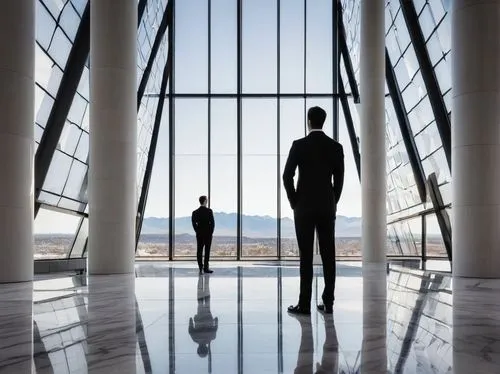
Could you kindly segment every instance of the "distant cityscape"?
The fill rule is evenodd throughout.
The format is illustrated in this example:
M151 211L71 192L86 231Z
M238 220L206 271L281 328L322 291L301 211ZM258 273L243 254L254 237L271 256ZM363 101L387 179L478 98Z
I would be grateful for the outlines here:
M242 256L251 257L276 257L278 245L277 236L277 220L271 217L251 216L243 216ZM168 257L169 237L168 230L169 222L168 218L145 218L137 252L137 257L162 258ZM338 216L336 224L336 256L341 257L361 257L361 219ZM236 214L216 213L216 232L214 236L211 253L213 257L230 258L236 257L237 240L236 235ZM35 259L65 258L73 245L74 235L66 234L44 234L35 236ZM175 220L176 235L174 239L174 255L179 258L196 256L196 239L193 234L189 217L182 217ZM286 257L294 257L299 255L297 242L295 238L292 219L284 218L281 223L281 256ZM430 235L426 238L427 256L445 256L445 251L441 237L436 235ZM388 238L389 253L397 253L393 246L403 246L398 238ZM415 243L410 243L414 248L421 248L421 238L414 238Z

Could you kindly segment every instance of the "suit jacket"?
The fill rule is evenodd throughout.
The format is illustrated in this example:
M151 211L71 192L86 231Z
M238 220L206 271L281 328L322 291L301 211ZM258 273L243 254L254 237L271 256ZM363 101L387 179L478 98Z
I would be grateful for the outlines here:
M214 231L215 225L214 217L213 215L213 211L209 208L202 206L200 206L197 210L193 211L192 216L192 224L193 228L197 235L212 235Z
M333 207L335 211L341 195L344 181L344 155L342 146L331 138L321 131L313 131L308 136L294 141L290 150L283 174L283 182L292 210L298 205L315 209ZM295 173L297 167L299 172L297 188L293 185Z

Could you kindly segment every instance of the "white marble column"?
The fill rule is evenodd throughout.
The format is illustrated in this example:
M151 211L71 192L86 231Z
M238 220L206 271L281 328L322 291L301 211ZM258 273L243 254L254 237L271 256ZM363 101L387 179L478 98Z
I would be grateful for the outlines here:
M492 1L454 0L451 13L452 29L452 79L453 95L452 122L453 231L453 272L455 276L476 277L500 277L500 73L500 0Z
M137 73L136 57L137 51L137 0L100 0L91 2L90 93L90 149L89 190L89 244L88 265L90 274L132 273L134 269L135 247L135 221L137 205L136 191L137 97L136 77Z
M362 196L362 254L364 263L386 263L386 163L385 126L385 0L361 0L360 67L360 85L361 107L360 123L361 131L361 174Z
M33 193L34 171L34 95L35 88L34 77L35 51L35 0L4 0L1 5L0 18L0 106L1 110L0 131L0 282L9 282L30 281L33 276L33 234L34 200Z

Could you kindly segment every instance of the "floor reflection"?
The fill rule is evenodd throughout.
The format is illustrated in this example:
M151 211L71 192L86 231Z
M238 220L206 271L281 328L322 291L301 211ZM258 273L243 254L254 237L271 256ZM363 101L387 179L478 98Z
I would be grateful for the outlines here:
M198 356L202 358L208 357L208 372L212 374L212 361L211 342L216 338L218 326L218 318L212 316L210 305L210 277L207 275L199 275L197 289L197 314L193 317L189 319L189 334L194 342L198 345L197 350Z
M388 268L366 267L362 270L360 263L339 263L334 316L325 316L314 311L310 317L291 317L286 312L286 306L295 303L298 292L298 267L291 265L220 264L215 274L199 276L197 270L183 264L149 264L143 269L138 265L138 276L68 277L36 281L32 284L0 285L0 372L11 373L245 373L420 373L500 373L500 301L497 296L500 280L453 280L454 300L451 293L452 279L446 274L393 266ZM315 270L314 298L320 298L323 283L321 269Z

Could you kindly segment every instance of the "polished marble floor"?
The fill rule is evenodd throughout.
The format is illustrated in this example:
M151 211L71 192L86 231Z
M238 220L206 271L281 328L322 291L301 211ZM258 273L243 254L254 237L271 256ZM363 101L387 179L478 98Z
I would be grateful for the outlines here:
M202 276L188 263L146 263L136 265L136 276L54 276L26 284L0 285L0 373L226 373L230 374L297 373L500 373L500 280L452 280L448 274L407 268L393 264L388 268L369 267L362 269L360 263L339 263L337 267L336 301L334 315L328 317L314 311L310 317L292 317L286 313L286 307L296 302L298 287L298 268L296 264L251 263L214 263L215 274ZM314 284L314 299L322 293L321 269L317 267Z

